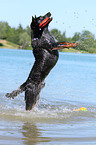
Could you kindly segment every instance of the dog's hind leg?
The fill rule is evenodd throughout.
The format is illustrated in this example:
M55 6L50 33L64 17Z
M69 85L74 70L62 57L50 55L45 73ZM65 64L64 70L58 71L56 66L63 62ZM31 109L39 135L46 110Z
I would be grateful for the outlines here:
M38 105L39 95L36 97L29 96L31 97L29 99L28 95L28 91L26 95L26 93L25 91L26 98L27 96L26 103L26 110L30 110L29 111L33 109L33 107ZM31 93L29 94L31 95Z
M36 105L37 106L39 98L39 95L41 90L45 85L45 83L43 82L40 84L34 84L30 83L26 86L25 93L25 98L26 106L26 110L30 110L33 109L34 105Z
M37 98L36 101L37 99L36 103L36 107L38 105L39 97L40 96L39 94L36 98Z
M34 92L32 88L28 87L27 88L25 92L25 96L26 106L26 110L32 110L35 104L36 106L38 103L39 98L39 94L37 95L32 92Z

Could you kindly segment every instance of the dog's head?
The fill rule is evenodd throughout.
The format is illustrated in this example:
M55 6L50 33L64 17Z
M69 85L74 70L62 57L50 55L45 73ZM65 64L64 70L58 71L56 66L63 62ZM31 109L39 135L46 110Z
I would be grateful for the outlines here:
M33 17L32 15L32 17L31 29L33 32L34 38L40 38L45 27L48 27L48 25L52 20L51 13L49 12L43 16L35 17L37 16Z

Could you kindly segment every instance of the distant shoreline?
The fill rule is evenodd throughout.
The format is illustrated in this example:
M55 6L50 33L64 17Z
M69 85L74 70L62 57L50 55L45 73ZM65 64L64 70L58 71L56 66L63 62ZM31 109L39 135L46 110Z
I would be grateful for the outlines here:
M22 49L22 46L15 44L6 40L4 40L0 39L0 48L4 48L15 49ZM65 52L78 53L87 53L89 52L79 50L77 49L69 48L71 49L62 49L61 52ZM25 49L26 50L32 50L32 49L31 45L30 47Z

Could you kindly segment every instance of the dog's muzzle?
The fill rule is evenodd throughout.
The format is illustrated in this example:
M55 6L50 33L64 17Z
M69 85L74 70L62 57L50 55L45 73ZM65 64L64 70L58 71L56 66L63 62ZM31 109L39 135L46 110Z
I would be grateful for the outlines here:
M44 19L39 25L40 28L42 28L48 24L52 19L53 18L48 17Z

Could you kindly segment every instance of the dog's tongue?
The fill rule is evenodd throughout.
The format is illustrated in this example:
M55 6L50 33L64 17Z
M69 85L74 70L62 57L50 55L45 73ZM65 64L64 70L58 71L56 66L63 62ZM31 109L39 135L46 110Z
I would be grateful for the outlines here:
M42 28L48 24L51 20L51 19L52 18L48 17L44 19L39 25L40 28Z

